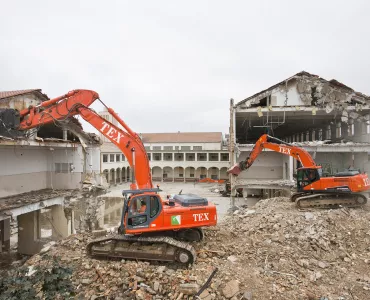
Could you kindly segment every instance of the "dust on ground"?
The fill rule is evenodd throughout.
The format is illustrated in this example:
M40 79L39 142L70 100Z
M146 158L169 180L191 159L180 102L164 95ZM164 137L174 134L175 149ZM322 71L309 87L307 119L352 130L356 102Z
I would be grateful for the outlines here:
M24 265L31 269L42 266L48 268L55 258L59 258L61 265L68 266L73 270L70 279L75 292L74 299L195 299L194 295L205 282L214 270L218 269L209 286L197 299L256 299L314 299L329 300L370 299L370 208L368 203L364 208L350 209L321 210L315 209L300 211L287 198L279 197L260 201L253 207L241 208L229 215L225 214L223 219L216 227L205 229L205 238L203 242L194 245L198 255L196 262L188 268L172 263L102 260L93 259L86 256L85 246L93 237L89 233L74 235L45 248L43 253L33 256ZM197 193L203 196L210 193L210 198L216 198L220 201L229 201L212 192L209 185L204 193ZM38 296L44 296L42 289L38 289Z

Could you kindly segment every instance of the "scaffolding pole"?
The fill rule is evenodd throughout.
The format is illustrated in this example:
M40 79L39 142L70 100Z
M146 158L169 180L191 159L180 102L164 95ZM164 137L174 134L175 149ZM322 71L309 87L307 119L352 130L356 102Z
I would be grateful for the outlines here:
M229 133L229 137L230 167L231 167L236 163L235 144L235 131L234 127L235 121L234 100L231 97L230 102L230 120ZM235 207L235 193L236 190L235 185L235 178L236 177L231 174L229 174L229 178L231 190L230 195L230 204L232 208Z

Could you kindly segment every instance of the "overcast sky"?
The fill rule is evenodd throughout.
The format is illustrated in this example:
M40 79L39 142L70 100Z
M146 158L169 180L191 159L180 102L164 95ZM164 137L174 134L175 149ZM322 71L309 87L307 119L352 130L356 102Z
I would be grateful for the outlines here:
M363 93L370 94L370 23L369 19L370 1L217 1L177 1L173 0L123 1L46 1L12 1L0 0L0 90L10 90L40 88L52 99L73 89L91 89L97 91L103 101L119 113L134 131L142 132L207 131L228 131L229 113L229 99L233 98L237 102L303 70L319 75L326 79L334 78ZM93 109L101 110L101 106L94 104Z

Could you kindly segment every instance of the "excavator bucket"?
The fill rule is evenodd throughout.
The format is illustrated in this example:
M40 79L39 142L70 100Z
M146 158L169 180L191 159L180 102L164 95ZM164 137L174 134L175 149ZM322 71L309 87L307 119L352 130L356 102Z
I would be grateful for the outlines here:
M24 135L24 131L23 133L15 129L19 126L20 120L19 112L18 111L14 109L7 108L5 109L0 109L0 136L10 137L10 138Z
M230 168L227 172L229 174L235 175L239 175L241 172L241 168L240 170L239 164L235 164L234 166Z

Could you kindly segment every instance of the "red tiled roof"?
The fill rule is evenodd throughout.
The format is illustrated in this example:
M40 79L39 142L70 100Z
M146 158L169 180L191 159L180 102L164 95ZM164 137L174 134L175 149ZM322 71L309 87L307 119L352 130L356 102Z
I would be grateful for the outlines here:
M0 91L0 99L3 99L15 96L22 95L34 92L38 92L44 96L44 97L49 98L44 94L42 94L41 89L29 89L27 90L6 91Z
M144 143L177 143L175 142L184 143L218 143L222 142L222 132L177 132L175 133L144 133L140 134Z

